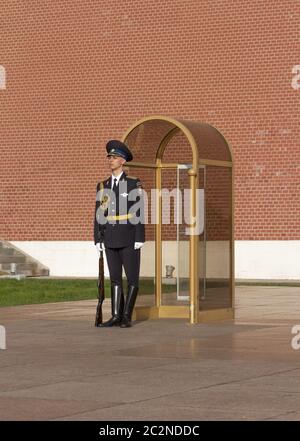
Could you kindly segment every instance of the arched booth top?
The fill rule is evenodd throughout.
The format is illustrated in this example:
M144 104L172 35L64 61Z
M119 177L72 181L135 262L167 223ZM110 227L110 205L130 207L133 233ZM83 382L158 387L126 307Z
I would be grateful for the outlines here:
M135 163L140 163L158 166L161 163L164 151L166 147L173 137L181 133L185 136L192 150L192 171L197 173L199 162L214 161L232 162L232 156L229 145L223 135L214 127L206 123L194 121L183 120L179 120L169 117L158 115L153 116L144 117L132 125L123 136L123 140L129 147L133 154Z

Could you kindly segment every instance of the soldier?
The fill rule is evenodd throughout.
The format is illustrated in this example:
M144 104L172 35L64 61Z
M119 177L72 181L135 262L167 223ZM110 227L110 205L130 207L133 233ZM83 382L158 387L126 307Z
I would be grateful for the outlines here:
M117 140L111 140L106 144L107 156L112 174L109 178L102 182L97 184L97 193L94 222L94 242L98 251L105 249L110 276L111 286L111 294L112 316L108 321L97 326L106 327L119 326L123 328L131 326L131 318L139 288L140 254L140 249L145 241L145 233L142 192L143 193L140 179L129 176L123 171L123 165L134 158L126 144ZM128 284L126 300L124 298L122 283L122 265L124 268ZM130 192L133 197L129 197Z

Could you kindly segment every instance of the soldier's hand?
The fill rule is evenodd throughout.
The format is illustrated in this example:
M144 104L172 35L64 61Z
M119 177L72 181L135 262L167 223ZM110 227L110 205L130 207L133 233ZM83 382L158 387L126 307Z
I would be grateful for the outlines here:
M103 243L98 242L95 246L96 246L96 248L99 258L100 256L100 251L104 251L105 248Z
M134 245L134 249L140 249L144 244L145 243L139 242L135 242Z

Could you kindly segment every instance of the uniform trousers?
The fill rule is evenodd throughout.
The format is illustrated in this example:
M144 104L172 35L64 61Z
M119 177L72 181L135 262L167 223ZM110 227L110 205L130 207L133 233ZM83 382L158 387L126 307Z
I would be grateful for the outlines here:
M139 286L140 257L140 249L134 249L134 244L126 247L118 248L105 248L106 256L110 275L111 285L118 285L122 286L122 265L124 268L128 283L128 285Z

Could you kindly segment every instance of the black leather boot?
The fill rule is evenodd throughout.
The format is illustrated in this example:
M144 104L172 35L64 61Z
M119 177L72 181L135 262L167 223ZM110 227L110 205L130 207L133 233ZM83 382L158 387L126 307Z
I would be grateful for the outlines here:
M125 303L124 311L122 320L120 326L120 327L124 328L131 327L131 318L134 307L138 292L138 288L137 286L129 285L128 287L128 291Z
M124 305L124 296L122 288L120 285L115 285L111 286L111 303L112 317L107 321L98 325L98 327L106 327L119 326L121 322Z

